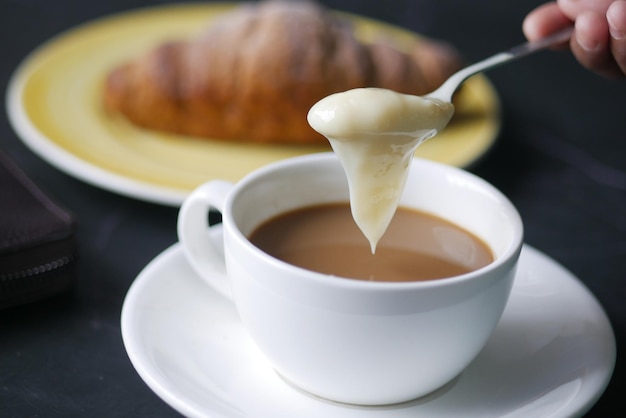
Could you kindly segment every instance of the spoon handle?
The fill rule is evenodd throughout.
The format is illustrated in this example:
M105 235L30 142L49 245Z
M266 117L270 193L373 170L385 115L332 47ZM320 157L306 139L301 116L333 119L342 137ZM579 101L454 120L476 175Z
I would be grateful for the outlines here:
M531 54L544 49L564 43L570 38L573 31L573 27L569 27L539 40L522 44L512 48L508 51L502 52L496 54L462 69L455 73L449 78L437 89L426 96L427 97L441 100L446 102L450 102L454 93L458 88L466 79L475 74Z

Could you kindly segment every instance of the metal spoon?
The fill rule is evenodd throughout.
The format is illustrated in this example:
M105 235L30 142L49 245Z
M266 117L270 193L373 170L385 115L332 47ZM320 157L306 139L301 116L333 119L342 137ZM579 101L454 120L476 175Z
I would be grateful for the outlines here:
M466 79L475 74L525 56L541 50L561 44L569 40L573 31L573 26L555 33L549 36L533 42L528 42L515 47L505 52L501 52L469 66L460 70L451 76L438 88L434 91L424 96L425 98L436 99L446 102L450 102L454 93L458 88Z

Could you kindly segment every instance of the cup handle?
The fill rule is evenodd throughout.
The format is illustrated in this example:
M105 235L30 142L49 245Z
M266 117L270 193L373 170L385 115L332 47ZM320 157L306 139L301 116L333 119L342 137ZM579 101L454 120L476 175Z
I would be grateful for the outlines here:
M226 197L234 185L229 182L216 180L204 184L195 189L184 201L179 212L177 225L178 237L185 255L188 261L196 272L212 287L221 294L232 301L233 297L230 280L227 275L224 258L223 239L218 243L211 239L210 232L216 226L208 226L208 211L213 208L223 213Z

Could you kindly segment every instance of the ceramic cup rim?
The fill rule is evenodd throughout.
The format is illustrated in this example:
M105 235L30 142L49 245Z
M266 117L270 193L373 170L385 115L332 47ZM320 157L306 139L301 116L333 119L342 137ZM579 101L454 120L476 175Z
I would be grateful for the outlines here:
M273 257L251 243L247 236L242 232L233 214L232 206L237 196L249 186L270 173L295 167L304 163L317 164L321 161L335 160L339 164L338 157L332 152L324 152L289 158L266 165L250 173L236 183L226 198L222 216L224 225L229 227L223 230L230 229L235 242L257 260L262 260L282 273L299 276L301 280L320 285L328 285L349 290L378 291L386 291L432 289L470 281L487 276L491 273L507 267L516 261L522 248L524 231L521 216L511 201L497 188L482 178L463 169L430 160L415 158L414 164L421 164L440 170L444 170L464 177L485 188L498 199L509 215L512 231L510 242L502 253L486 266L460 275L429 280L403 281L370 281L331 275L310 270L294 265ZM277 215L285 211L278 211ZM490 243L485 240L490 247Z

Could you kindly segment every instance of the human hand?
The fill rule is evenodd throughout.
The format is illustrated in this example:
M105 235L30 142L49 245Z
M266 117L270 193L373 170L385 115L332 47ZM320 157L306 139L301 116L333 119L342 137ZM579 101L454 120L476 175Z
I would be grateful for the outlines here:
M626 0L558 0L540 6L528 14L523 23L523 31L529 41L536 40L574 23L575 29L570 42L570 47L574 55L583 66L607 78L626 78Z

